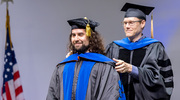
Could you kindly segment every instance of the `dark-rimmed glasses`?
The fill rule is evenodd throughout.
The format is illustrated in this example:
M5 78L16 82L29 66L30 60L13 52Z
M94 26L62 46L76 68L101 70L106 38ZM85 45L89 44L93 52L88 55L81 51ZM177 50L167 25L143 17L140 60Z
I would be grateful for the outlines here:
M125 26L128 24L130 26L134 26L136 22L141 22L143 20L138 20L140 21L131 21L125 22L127 21L122 22L122 25Z

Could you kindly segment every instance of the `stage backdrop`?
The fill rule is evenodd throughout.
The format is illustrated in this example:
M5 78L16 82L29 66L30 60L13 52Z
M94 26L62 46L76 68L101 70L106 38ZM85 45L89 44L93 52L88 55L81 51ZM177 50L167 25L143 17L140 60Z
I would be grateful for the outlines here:
M67 46L68 38L70 31L70 27L67 22L68 19L88 16L86 17L98 21L101 25L96 29L103 35L105 44L106 45L114 40L121 39L125 37L121 23L122 19L123 21L124 12L120 12L121 7L127 2L141 4L145 5L154 6L155 8L153 12L154 18L154 38L159 40L163 43L170 58L171 58L174 72L174 78L175 86L171 100L178 100L180 97L179 92L180 94L180 79L178 78L180 69L179 65L180 59L180 47L179 43L180 33L180 17L179 19L180 13L179 14L180 5L179 7L180 1L178 0L114 0L14 0L14 4L9 3L9 8L11 31L11 36L16 56L18 67L19 65L20 74L26 100L45 100L47 93L50 80L52 74L57 64L64 59L67 52ZM6 5L5 3L0 5L0 75L2 76L4 54L5 36ZM150 15L147 18L147 24L143 33L150 38ZM0 85L2 85L2 77L0 77Z

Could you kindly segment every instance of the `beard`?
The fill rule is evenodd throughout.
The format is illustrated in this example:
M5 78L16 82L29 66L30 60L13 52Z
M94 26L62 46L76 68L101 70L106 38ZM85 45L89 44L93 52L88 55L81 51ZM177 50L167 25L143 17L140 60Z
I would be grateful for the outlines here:
M73 47L73 51L76 51L78 53L84 53L89 49L89 45L87 45L87 46L83 44L79 49L75 48L74 44Z

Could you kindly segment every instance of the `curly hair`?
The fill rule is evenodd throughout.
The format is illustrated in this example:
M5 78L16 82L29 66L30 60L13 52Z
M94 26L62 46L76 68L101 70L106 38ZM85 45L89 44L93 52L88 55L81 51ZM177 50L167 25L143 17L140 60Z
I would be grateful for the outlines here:
M93 32L92 30L91 35L89 38L89 46L88 50L89 52L103 54L104 56L105 52L104 53L105 50L102 37L100 35L97 31ZM69 37L68 51L70 51L74 54L75 53L77 53L77 51L73 49L73 46L71 42L71 33Z

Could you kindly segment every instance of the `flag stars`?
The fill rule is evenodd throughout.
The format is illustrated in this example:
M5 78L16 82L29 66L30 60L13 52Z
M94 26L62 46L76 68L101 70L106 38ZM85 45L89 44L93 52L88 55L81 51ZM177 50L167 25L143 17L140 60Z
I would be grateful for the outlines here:
M5 78L7 78L9 76L5 74Z
M10 56L12 54L8 52L7 55Z
M10 72L10 69L9 68L5 69L8 71L6 72Z
M6 46L9 46L9 43L6 43Z
M8 62L8 59L5 59L5 63Z
M11 66L14 64L11 62L8 64Z

